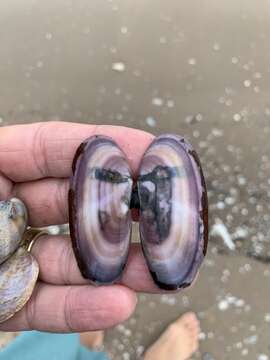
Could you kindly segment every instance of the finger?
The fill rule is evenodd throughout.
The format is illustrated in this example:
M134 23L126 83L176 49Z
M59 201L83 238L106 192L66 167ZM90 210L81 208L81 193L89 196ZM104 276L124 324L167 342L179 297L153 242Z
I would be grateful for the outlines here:
M13 187L12 196L21 199L25 204L28 210L29 218L29 225L35 227L42 227L50 225L68 223L68 202L69 180L67 179L47 178L49 179L44 179L22 183L18 183Z
M119 285L103 287L94 287L89 285L79 286L55 286L42 283L38 283L31 298L24 308L20 311L12 318L0 325L0 331L6 331L37 330L55 332L79 332L106 329L124 321L131 315L135 308L136 304L136 296L134 292L129 289Z
M28 210L29 216L29 225L35 227L42 227L50 225L68 223L68 201L69 179L48 178L39 180L22 183L17 183L13 188L13 190L10 196L19 198L24 202ZM133 220L137 220L137 219L134 213Z
M82 277L76 262L73 251L70 239L68 236L43 236L38 238L31 251L39 263L40 269L40 279L45 282L52 284L63 285L63 284L76 285L86 284L90 282ZM150 275L143 255L139 244L131 244L128 261L120 281L121 284L127 286L132 289L140 292L161 293L160 289L155 285Z
M151 134L138 130L123 127L111 126L103 126L58 122L46 122L40 123L2 127L0 133L0 171L8 178L16 182L23 182L48 177L59 177L61 178L70 176L72 161L76 150L80 143L87 138L95 134L100 134L112 137L118 144L124 152L133 171L136 172L143 153L153 138Z

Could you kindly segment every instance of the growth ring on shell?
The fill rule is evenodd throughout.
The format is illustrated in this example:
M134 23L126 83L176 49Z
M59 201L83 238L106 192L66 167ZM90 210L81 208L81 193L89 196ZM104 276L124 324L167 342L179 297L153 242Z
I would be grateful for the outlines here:
M157 137L150 145L144 155L140 166L138 182L138 191L140 203L140 233L143 251L150 271L154 280L159 287L170 290L186 287L194 280L206 252L208 232L207 195L205 183L200 163L197 155L189 143L180 136L167 134Z
M76 153L73 163L73 174L71 178L69 194L69 205L70 227L72 242L78 264L83 276L96 283L111 283L119 277L127 260L131 231L131 215L129 209L132 187L132 182L130 169L124 154L112 139L104 136L93 136L81 144Z

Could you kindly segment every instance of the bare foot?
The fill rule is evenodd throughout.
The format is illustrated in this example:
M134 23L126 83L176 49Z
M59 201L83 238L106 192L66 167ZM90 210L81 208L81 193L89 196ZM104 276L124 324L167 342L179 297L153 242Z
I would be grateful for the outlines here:
M94 350L98 351L102 347L104 338L104 332L102 331L94 331L90 332L85 332L80 334L80 341L82 345L92 350Z
M194 313L186 313L174 322L170 324L166 330L162 334L158 340L147 350L144 356L144 360L185 360L189 359L192 354L198 349L198 337L200 329L199 321Z

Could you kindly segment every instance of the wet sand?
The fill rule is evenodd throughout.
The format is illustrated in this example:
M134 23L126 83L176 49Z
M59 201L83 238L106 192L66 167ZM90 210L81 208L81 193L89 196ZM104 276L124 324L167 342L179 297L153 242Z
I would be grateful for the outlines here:
M179 294L157 296L142 294L135 314L128 322L107 333L106 347L114 359L136 359L138 355L162 330L172 319L189 309L196 311L202 322L201 349L194 359L212 360L269 359L270 310L268 298L270 294L270 266L269 206L270 188L269 176L270 132L270 48L269 1L238 0L216 1L131 1L63 1L12 0L0 3L0 121L2 125L25 122L57 120L125 125L147 130L157 134L165 132L176 132L188 137L201 157L209 190L210 212L210 230L217 229L214 224L222 222L234 247L224 243L224 231L210 237L210 247L201 275L193 288Z

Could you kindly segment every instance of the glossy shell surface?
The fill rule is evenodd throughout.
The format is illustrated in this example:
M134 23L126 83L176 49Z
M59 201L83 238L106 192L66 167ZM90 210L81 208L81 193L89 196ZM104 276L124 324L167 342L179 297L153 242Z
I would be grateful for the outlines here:
M204 179L198 157L189 143L179 136L167 134L156 138L149 147L144 156L140 168L138 182L138 189L140 204L140 233L143 250L151 273L154 280L159 287L172 290L188 286L194 280L206 252L208 232L207 195Z
M18 199L14 198L7 201L0 201L0 264L13 254L20 244L23 234L26 229L27 223L27 211L25 205Z
M73 164L73 175L71 179L69 195L69 211L71 236L77 261L83 276L96 283L111 283L119 277L125 265L127 258L131 232L131 215L129 209L132 187L132 181L128 164L124 154L112 139L102 136L93 136L80 145L76 153Z
M5 321L11 317L24 306L29 299L32 293L38 277L38 264L32 255L22 248L20 247L13 255L0 266L0 323Z

